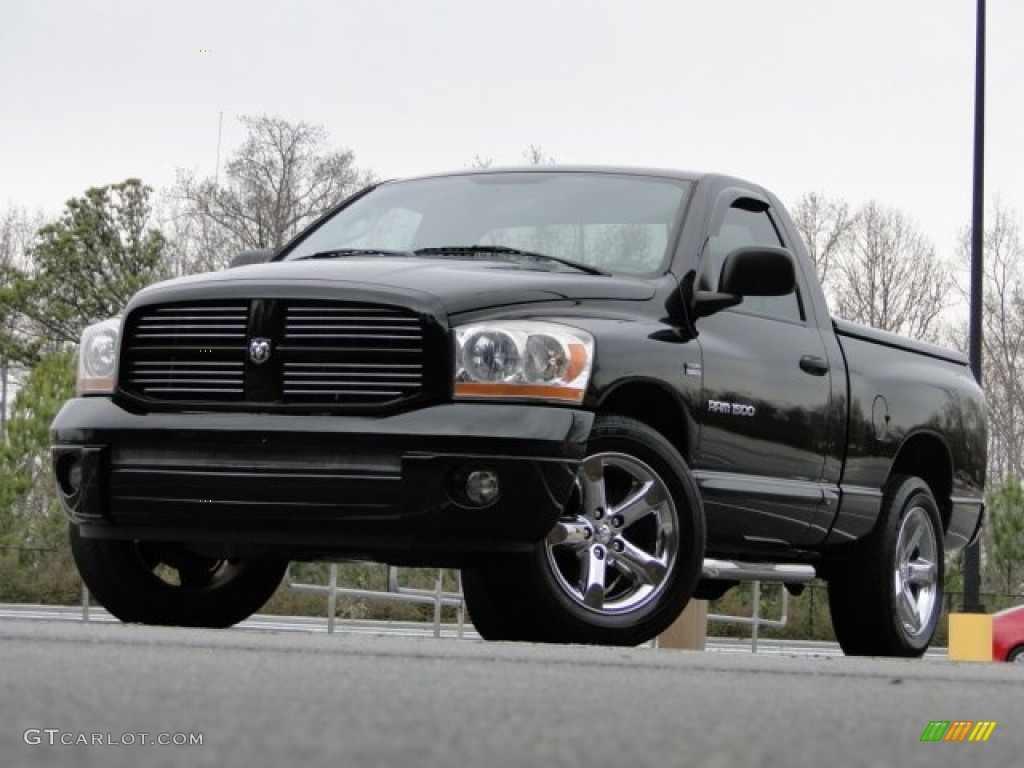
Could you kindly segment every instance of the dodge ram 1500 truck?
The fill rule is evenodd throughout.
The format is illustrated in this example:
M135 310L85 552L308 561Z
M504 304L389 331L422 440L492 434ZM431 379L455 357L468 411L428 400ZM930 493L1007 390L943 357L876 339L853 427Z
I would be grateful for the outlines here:
M484 638L612 644L640 644L666 629L694 595L710 597L736 583L729 569L806 568L827 580L835 633L847 654L921 655L933 636L940 610L944 557L977 537L983 516L987 426L983 397L961 354L831 318L804 245L780 201L762 187L731 177L657 170L546 167L464 172L376 184L338 205L275 253L243 254L232 269L158 283L136 294L120 317L88 327L80 340L78 396L63 407L52 425L54 469L78 569L95 597L122 621L199 626L230 626L262 607L291 561L358 559L460 568L470 616Z

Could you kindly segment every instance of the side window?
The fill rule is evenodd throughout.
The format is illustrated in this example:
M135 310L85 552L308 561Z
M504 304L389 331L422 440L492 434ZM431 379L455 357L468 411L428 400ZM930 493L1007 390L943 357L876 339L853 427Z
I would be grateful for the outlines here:
M754 245L783 246L782 242L775 227L766 211L751 211L733 207L727 211L718 233L709 239L699 274L699 288L706 290L716 290L723 262L728 253L738 247ZM746 296L738 308L759 314L791 321L800 321L804 319L798 290L790 294L782 296Z

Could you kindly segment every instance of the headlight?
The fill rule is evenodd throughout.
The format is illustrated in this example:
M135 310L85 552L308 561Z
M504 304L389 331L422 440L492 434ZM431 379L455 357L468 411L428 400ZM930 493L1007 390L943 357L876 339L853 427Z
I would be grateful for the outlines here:
M457 362L454 388L456 398L463 399L525 398L582 403L593 364L594 348L593 337L585 331L553 323L529 321L508 321L456 327Z
M121 321L119 317L88 326L82 333L79 349L78 362L77 391L79 395L84 394L110 393L114 392L119 338Z

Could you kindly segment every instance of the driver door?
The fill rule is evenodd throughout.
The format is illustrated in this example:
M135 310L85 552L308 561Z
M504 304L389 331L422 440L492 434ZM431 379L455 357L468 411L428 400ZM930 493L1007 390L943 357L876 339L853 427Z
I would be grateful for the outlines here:
M710 548L744 554L810 546L823 538L832 519L823 487L831 382L825 347L818 328L803 305L803 279L797 264L797 290L785 296L746 296L740 305L698 319L703 378L699 437L694 470L705 500ZM715 291L725 255L737 247L756 245L787 247L767 205L759 200L741 198L728 206L716 231L710 234L698 270L698 289Z

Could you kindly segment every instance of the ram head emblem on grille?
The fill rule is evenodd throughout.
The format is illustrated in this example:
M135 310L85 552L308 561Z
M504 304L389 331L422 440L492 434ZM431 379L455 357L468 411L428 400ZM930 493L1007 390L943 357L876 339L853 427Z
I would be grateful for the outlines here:
M264 363L270 358L271 352L271 343L269 339L261 338L252 338L249 343L248 351L250 361L254 364L259 365Z

